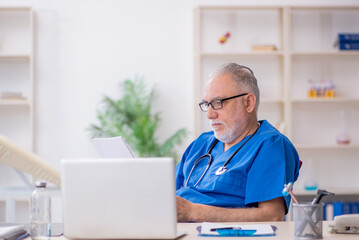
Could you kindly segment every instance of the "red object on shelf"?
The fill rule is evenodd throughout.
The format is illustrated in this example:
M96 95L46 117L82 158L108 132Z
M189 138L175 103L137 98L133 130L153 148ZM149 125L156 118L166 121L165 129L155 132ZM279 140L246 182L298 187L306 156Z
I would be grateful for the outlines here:
M227 32L227 33L221 36L220 35L219 42L222 44L224 44L231 35L230 32Z

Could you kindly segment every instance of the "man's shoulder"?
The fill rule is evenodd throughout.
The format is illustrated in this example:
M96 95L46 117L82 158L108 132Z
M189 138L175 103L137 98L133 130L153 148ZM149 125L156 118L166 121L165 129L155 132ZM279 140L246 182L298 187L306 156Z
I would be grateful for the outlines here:
M270 139L274 140L275 139L279 140L280 139L286 142L291 143L289 139L282 133L280 131L267 121L266 120L261 120L263 121L260 121L262 130L261 128L260 134L263 139Z
M281 133L270 123L266 120L261 120L260 122L259 120L260 126L261 131L266 133L267 134L278 135L282 135L282 133Z

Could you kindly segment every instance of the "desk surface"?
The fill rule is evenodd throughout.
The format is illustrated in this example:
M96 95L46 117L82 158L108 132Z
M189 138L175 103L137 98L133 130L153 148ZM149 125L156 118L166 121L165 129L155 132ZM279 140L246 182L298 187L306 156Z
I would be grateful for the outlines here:
M250 237L251 240L270 240L274 239L279 240L286 240L295 239L294 234L294 222L264 222L265 224L269 224L273 225L277 227L276 235L271 237ZM199 223L178 223L178 231L187 231L187 235L179 239L181 240L186 239L192 239L211 240L220 239L216 237L198 237L196 227L200 225ZM354 239L359 240L359 234L333 234L329 233L328 229L329 222L323 222L323 239L329 239L344 240ZM238 240L245 238L231 237L225 237L226 240L234 239ZM251 223L239 223L242 224L253 224Z
M279 240L288 240L295 239L294 234L294 222L264 222L265 224L269 224L273 225L277 227L276 235L271 237L250 237L251 240L270 240L274 239ZM197 226L202 225L199 223L178 223L178 231L184 231L188 233L178 240L190 240L196 239L205 240L209 240L224 239L218 237L202 237L198 236L198 233L196 229ZM332 222L323 222L323 239L349 240L353 239L359 240L359 234L332 234L328 232L328 225ZM235 239L237 240L245 238L237 237L226 237L225 239L228 240ZM63 237L57 237L51 239L55 240L64 240L67 238ZM253 224L251 223L236 223L239 224Z

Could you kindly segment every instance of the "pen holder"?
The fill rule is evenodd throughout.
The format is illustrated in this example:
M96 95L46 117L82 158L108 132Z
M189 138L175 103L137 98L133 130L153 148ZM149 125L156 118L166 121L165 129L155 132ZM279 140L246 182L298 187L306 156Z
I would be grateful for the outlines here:
M322 232L323 210L323 204L319 204L303 203L297 204L293 203L294 230L294 234L297 239L322 239Z

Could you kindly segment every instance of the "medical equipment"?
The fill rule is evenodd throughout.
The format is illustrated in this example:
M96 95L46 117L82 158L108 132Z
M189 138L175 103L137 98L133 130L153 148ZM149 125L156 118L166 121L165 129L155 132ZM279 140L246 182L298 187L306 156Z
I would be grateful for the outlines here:
M301 212L301 215L303 215L304 219L299 223L295 232L295 236L300 236L303 232L305 228L306 225L309 224L315 234L319 234L321 231L321 229L318 229L315 222L314 223L312 217L317 208L316 205L320 204L320 200L321 200L323 196L334 195L334 193L328 192L329 191L319 189L316 196L311 203L307 205L312 206L311 208L305 208L303 207L307 204L299 204L299 203L296 197L293 192L293 184L294 183L290 182L288 184L284 184L284 188L282 192L283 196L288 196L289 193L292 197L294 202Z
M329 225L329 229L331 233L354 233L359 234L359 214L344 214L346 215L335 216L334 220L334 224Z
M194 169L199 161L206 158L207 156L209 159L209 160L205 169L201 176L198 180L194 185L195 188L202 179L212 163L213 159L211 153L213 149L218 142L220 140L216 139L212 144L209 149L207 153L201 156L195 161L191 170L188 176L185 184L184 187L187 187L188 183ZM232 159L243 146L256 134L260 126L260 125L258 122L259 125L255 132L237 149L223 165L219 168L218 169L215 174L218 176L218 175L222 175L224 173L228 170L227 166L230 162Z
M286 197L284 196L288 196L288 194L290 194L293 200L296 204L300 204L299 203L297 199L292 190L293 188L293 183L291 182L287 183L289 184L284 184L284 188L282 192L283 196Z
M299 209L295 211L296 215L300 215L300 217L304 217L303 218L299 225L301 225L299 227L300 229L303 224L305 224L304 227L308 222L313 232L316 236L320 236L321 234L321 228L319 229L313 221L312 217L311 216L313 212L311 212L309 216L308 212L304 209L307 207L305 204L299 204L299 203L296 197L293 192L293 184L294 183L290 182L288 184L284 184L284 188L282 192L283 196L288 196L288 194L290 194L295 204L295 208ZM304 230L299 231L298 228L295 232L295 236L301 236L303 231Z

